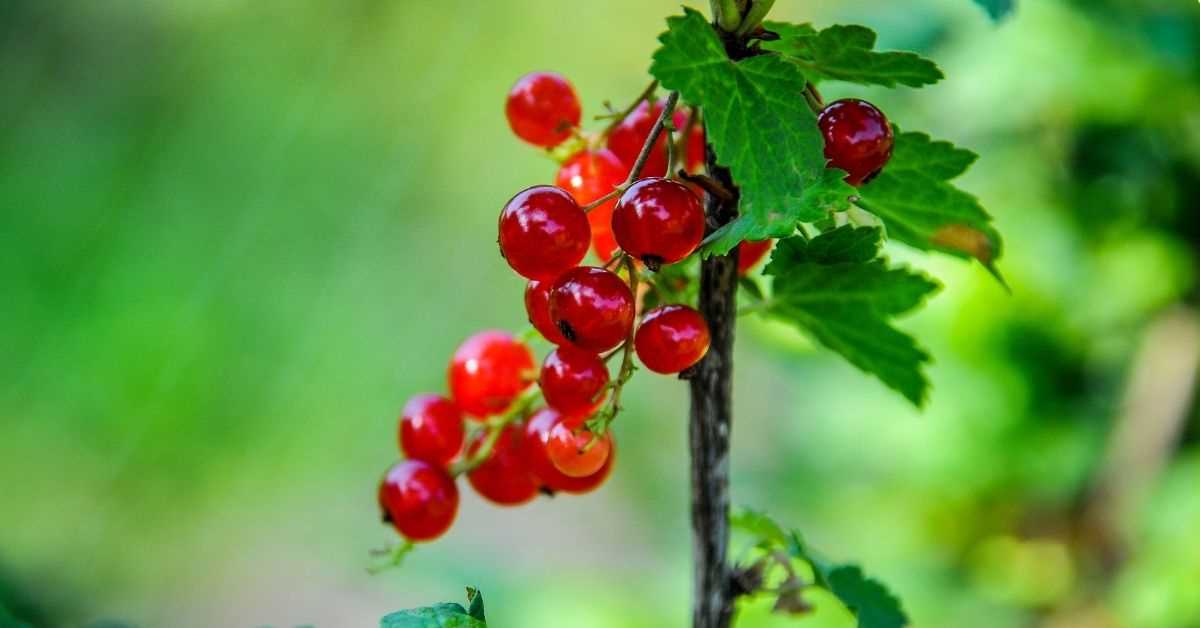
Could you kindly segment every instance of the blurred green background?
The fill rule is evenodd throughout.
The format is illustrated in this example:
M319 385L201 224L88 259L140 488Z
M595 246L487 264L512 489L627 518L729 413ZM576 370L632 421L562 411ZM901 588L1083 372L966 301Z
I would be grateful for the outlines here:
M571 77L590 115L637 94L672 2L456 1L0 0L0 603L35 626L77 626L108 619L143 626L369 626L394 609L459 598L464 584L482 588L495 626L685 626L688 615L689 553L684 389L676 380L638 377L617 430L622 456L612 480L598 493L505 510L482 503L468 488L457 524L443 540L418 550L400 570L368 577L366 552L395 538L378 520L374 483L396 454L395 414L412 393L443 390L446 360L460 340L481 327L522 327L521 281L503 264L494 245L497 208L518 188L551 180L554 164L510 135L501 110L510 82L529 69L554 69ZM983 157L963 183L991 209L1008 245L1000 266L1014 289L1010 297L979 267L891 246L890 255L929 270L947 286L925 311L904 322L935 354L933 402L924 413L786 328L746 319L739 328L733 498L796 526L831 557L860 561L894 588L920 627L1200 627L1200 418L1195 400L1200 250L1200 5L1183 0L1029 0L998 26L968 0L816 1L777 3L776 19L863 23L879 30L883 46L919 50L939 61L949 78L931 89L886 92L829 84L826 98L866 94L900 124L972 147ZM853 626L836 604L817 595L812 627ZM741 626L793 626L761 603L744 607Z

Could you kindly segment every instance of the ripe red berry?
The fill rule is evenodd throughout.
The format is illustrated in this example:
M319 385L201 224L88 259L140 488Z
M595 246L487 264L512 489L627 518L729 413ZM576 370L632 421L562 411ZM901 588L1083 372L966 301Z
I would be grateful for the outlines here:
M699 362L707 352L710 342L709 329L703 317L694 309L681 305L666 305L654 309L646 313L635 337L635 349L640 360L649 370L663 374L678 373Z
M461 410L476 417L483 417L504 412L518 395L532 384L536 373L533 355L526 345L514 339L511 334L501 331L483 331L472 336L463 342L456 351L448 370L449 388L453 399Z
M546 453L553 466L564 475L575 478L584 478L601 471L609 456L612 442L610 431L597 439L592 432L582 425L582 421L570 418L558 422L551 428L546 445Z
M553 186L534 186L519 193L506 204L499 217L499 242L501 253L516 272L529 279L550 280L579 263L587 253L591 235L587 216L567 191Z
M738 271L740 275L745 275L766 256L773 246L773 240L764 240L762 241L744 241L739 244Z
M572 85L561 75L549 72L534 72L522 76L510 90L506 103L506 116L512 130L518 137L534 145L548 148L556 146L571 136L571 130L579 125L581 116L581 106Z
M593 248L598 259L605 263L611 260L618 249L616 240L611 230L612 206L607 205L599 207L588 214L590 220L594 219L593 224L601 223L608 226L608 229L600 231L593 231Z
M400 447L408 458L423 460L438 465L444 465L454 458L461 450L464 438L462 415L457 406L450 400L435 394L421 394L411 398L405 405L400 422Z
M612 130L607 139L607 147L626 165L625 174L632 168L665 105L665 100L656 101L652 104L644 100ZM644 165L640 175L661 177L667 174L667 155L666 140L667 133L663 132L657 139L647 160Z
M653 271L661 265L675 263L687 257L698 247L704 236L705 222L704 210L697 196L685 186L672 180L660 178L640 179L624 193L613 211L612 226L617 242L627 253L641 260Z
M567 344L567 340L562 335L551 319L549 311L549 299L552 282L531 280L527 284L524 296L526 310L529 321L545 339L557 345Z
M603 402L610 375L604 363L597 354L568 346L560 346L546 356L542 366L539 383L547 404L562 413L568 415L589 415Z
M587 205L609 193L624 182L628 168L613 152L607 149L581 151L564 163L556 175L556 185L570 192L580 205ZM611 231L612 208L617 203L615 198L592 209L587 215L591 228L593 249L602 262L610 259L616 247Z
M485 462L468 473L468 481L481 496L497 504L504 505L517 505L530 501L538 494L539 484L529 470L522 452L524 435L522 425L512 424L503 429L491 453ZM469 455L474 455L482 445L483 441L486 436L486 431L473 441L469 449Z
M578 267L563 274L555 283L550 295L550 310L551 318L564 337L574 346L598 353L614 348L627 336L634 320L635 310L633 295L626 283L615 273L597 267Z
M599 471L589 476L578 478L568 476L559 471L550 460L547 450L551 429L565 418L553 408L543 408L531 416L526 422L524 429L524 440L522 453L525 457L527 467L546 490L580 494L590 492L601 485L610 474L615 456L615 447L610 441L610 451L607 459Z
M881 111L868 102L856 99L843 99L831 103L820 113L818 120L825 144L825 154L829 166L845 170L848 174L846 181L852 185L858 186L877 174L890 159L893 146L893 131L887 119Z
M459 494L453 479L442 468L421 460L410 459L395 464L388 470L379 487L378 498L386 522L390 522L401 534L411 541L430 541L440 536L448 530L456 516L459 500Z
M690 173L697 173L703 170L706 162L706 137L703 125L698 122L691 127L686 141L685 160L685 169ZM689 128L681 125L680 129Z

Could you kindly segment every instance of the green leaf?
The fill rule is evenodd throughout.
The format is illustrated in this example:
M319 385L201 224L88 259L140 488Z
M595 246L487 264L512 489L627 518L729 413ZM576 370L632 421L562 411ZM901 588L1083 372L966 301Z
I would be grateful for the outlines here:
M469 605L468 614L472 617L482 622L486 622L483 599L482 593L477 589L473 587L467 587L467 597Z
M901 628L909 623L897 599L879 581L866 577L858 566L850 565L841 565L830 570L826 576L829 588L857 618L859 628Z
M778 523L764 513L746 508L737 508L730 514L730 523L732 528L747 533L762 542L779 545L785 545L788 541L788 535Z
M986 10L993 20L998 21L1010 14L1015 8L1016 0L976 0L974 1Z
M707 134L720 164L729 168L741 191L740 216L710 236L702 249L702 255L725 254L745 239L759 240L791 236L799 223L822 219L828 212L846 210L854 189L843 181L844 173L826 169L822 140L815 117L801 94L807 81L799 66L774 55L762 55L735 62L728 57L720 39L702 14L685 7L685 15L668 18L668 30L659 38L662 45L655 53L651 71L664 87L678 91L686 101L703 108Z
M756 536L757 545L765 549L784 549L792 558L808 563L813 570L815 585L828 590L856 616L858 628L902 628L908 624L908 620L897 598L879 581L865 576L860 567L852 564L837 564L824 559L804 543L800 535L794 531L785 532L782 526L763 513L745 509L740 509L731 515L731 525Z
M765 295L762 286L753 278L749 276L741 276L738 281L739 285L748 297L755 302L760 302L765 299Z
M977 159L975 154L943 141L932 141L928 135L911 132L902 133L897 131L892 159L879 175L860 189L857 204L879 217L885 224L889 236L921 250L935 250L961 257L974 257L999 278L993 262L1002 254L1002 239L991 223L991 218L974 197L948 182L960 175Z
M32 628L30 624L25 623L17 619L4 605L0 605L0 628Z
M912 87L920 87L936 83L945 77L934 62L910 52L875 52L876 34L871 29L856 25L834 25L818 32L809 25L795 25L769 21L763 26L781 36L779 40L763 42L762 48L782 53L802 67L809 80L815 82L824 79L890 87L900 84Z
M476 589L468 586L467 594L470 611L456 603L443 603L421 608L398 611L381 618L381 628L486 628L482 594Z
M882 236L879 228L843 226L808 241L801 237L788 238L778 243L764 272L774 277L770 313L805 330L823 345L839 353L858 368L875 376L919 407L927 396L928 382L921 368L931 359L911 337L891 326L890 319L915 308L940 287L933 280L903 268L889 268L883 259L876 259Z

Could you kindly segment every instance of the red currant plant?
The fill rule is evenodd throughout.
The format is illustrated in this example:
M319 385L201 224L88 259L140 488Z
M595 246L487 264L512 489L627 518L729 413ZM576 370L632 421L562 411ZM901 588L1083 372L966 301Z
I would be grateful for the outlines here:
M919 406L928 398L927 353L891 321L921 305L939 286L920 272L890 265L881 254L885 239L978 261L994 275L1002 241L977 199L950 183L973 163L975 154L916 132L900 132L875 105L852 98L826 104L818 88L831 81L918 88L944 78L935 63L909 52L876 52L874 32L860 25L825 28L764 21L771 0L713 0L713 23L692 9L669 19L650 68L655 80L624 109L607 111L604 129L591 135L580 128L581 107L569 82L555 73L522 76L508 96L506 115L515 134L562 163L554 185L538 185L517 193L501 210L498 239L502 255L515 272L529 280L523 299L533 331L519 338L503 332L483 332L466 340L449 367L450 399L424 394L408 402L401 423L401 447L408 459L391 467L378 490L385 517L407 540L388 556L393 565L418 541L434 540L449 528L459 503L455 476L465 474L474 490L497 505L520 505L543 493L583 493L597 488L612 472L615 447L611 426L621 411L621 393L636 371L635 357L647 370L690 380L693 525L696 566L692 625L705 628L729 626L738 596L774 595L776 611L801 614L810 608L802 593L813 585L833 592L866 628L898 628L908 622L894 596L856 567L824 562L793 533L761 514L743 511L729 517L728 464L733 327L738 291L751 303L740 310L789 322ZM483 625L481 601L477 617L452 604L391 615L389 626ZM748 537L747 549L733 566L726 557L731 527ZM537 369L526 341L538 335L556 346ZM771 248L775 246L759 280L750 271ZM601 265L581 265L590 247Z

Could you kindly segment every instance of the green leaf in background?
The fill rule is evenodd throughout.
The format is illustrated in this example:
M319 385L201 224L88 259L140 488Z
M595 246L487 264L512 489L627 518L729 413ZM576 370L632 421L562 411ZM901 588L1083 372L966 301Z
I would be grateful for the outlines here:
M764 513L746 508L737 508L730 515L730 524L733 529L739 530L759 539L761 543L783 545L787 545L789 537L782 527L776 522Z
M764 513L742 508L730 514L730 521L733 528L751 536L755 546L768 553L777 550L784 550L791 558L807 563L813 571L814 585L826 589L841 601L856 616L858 628L903 628L909 622L898 599L879 581L866 576L858 565L833 563L822 558L804 543L799 533L795 531L785 531L783 527Z
M17 619L4 605L0 605L0 628L32 628L30 624L25 623Z
M814 116L802 95L807 80L798 66L774 55L763 55L735 62L727 56L722 43L707 20L697 11L685 8L685 15L668 18L668 30L660 37L661 47L655 52L651 72L667 89L678 91L686 101L703 108L708 136L720 163L729 168L741 191L740 216L710 236L702 251L704 255L725 254L746 239L759 240L792 236L798 223L819 220L829 212L847 209L854 189L843 181L844 173L825 169L822 139Z
M857 565L840 565L829 570L825 576L830 590L857 616L859 628L901 628L907 624L907 619L898 601L879 581L866 577Z
M927 134L897 131L892 159L880 174L859 190L858 204L884 221L889 236L921 250L936 250L961 257L974 257L999 278L993 262L1002 254L1002 239L992 225L990 217L975 197L948 182L960 175L977 159L975 154L943 141L933 141Z
M768 21L764 27L780 35L780 40L763 42L762 48L782 53L802 67L807 78L814 82L824 79L890 87L900 84L912 87L920 87L936 83L945 77L934 62L910 52L875 52L876 34L871 29L856 25L835 25L819 31L807 24L797 25Z
M883 259L876 259L882 238L880 228L844 226L809 240L799 236L782 240L778 243L764 272L774 277L773 294L767 312L806 331L822 344L840 354L860 369L875 376L918 406L924 403L929 383L921 369L930 358L911 337L893 327L889 320L914 308L939 287L937 283L923 275L901 268L889 268Z
M477 588L471 587L467 587L467 595L469 606L468 615L482 622L486 622L486 618L484 608L483 597L481 593Z
M994 20L998 21L1012 12L1015 8L1016 0L975 0L975 2L985 9L992 18Z
M469 610L456 603L443 603L421 608L398 611L385 616L381 620L381 628L486 628L486 623L482 596L477 589L467 587Z

